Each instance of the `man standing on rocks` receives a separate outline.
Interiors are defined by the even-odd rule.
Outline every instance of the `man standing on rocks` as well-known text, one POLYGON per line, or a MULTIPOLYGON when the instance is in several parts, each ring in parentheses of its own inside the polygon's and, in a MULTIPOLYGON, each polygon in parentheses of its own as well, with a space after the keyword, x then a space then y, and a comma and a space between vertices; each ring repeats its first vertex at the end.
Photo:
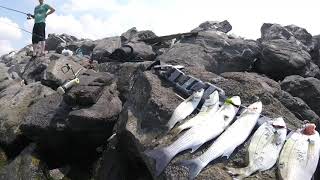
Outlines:
POLYGON ((45 30, 46 25, 45 21, 47 16, 55 12, 55 9, 48 5, 49 4, 44 4, 44 0, 39 0, 39 5, 35 7, 34 11, 34 15, 28 14, 28 17, 30 17, 34 18, 35 22, 33 29, 32 39, 33 49, 33 57, 37 56, 38 55, 43 56, 45 53, 45 35, 46 37, 45 30), (40 52, 36 50, 40 49, 40 52))

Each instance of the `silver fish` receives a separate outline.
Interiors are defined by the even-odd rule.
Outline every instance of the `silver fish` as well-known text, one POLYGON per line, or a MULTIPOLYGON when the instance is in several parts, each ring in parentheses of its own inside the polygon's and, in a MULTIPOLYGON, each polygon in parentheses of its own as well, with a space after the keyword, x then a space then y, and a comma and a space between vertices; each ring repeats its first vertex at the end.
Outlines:
POLYGON ((245 141, 250 134, 256 124, 262 110, 262 102, 256 102, 248 107, 245 111, 243 111, 237 120, 223 133, 218 138, 210 147, 207 151, 200 156, 196 158, 191 160, 184 161, 183 160, 181 164, 189 169, 189 178, 194 179, 201 171, 205 166, 213 160, 221 156, 229 157, 235 149, 237 147, 245 141))
POLYGON ((172 129, 176 123, 180 122, 181 121, 191 114, 197 107, 200 102, 204 92, 204 89, 199 90, 201 91, 197 91, 194 93, 189 97, 182 102, 174 111, 170 119, 166 125, 168 129, 168 131, 172 129))
POLYGON ((276 163, 280 153, 285 141, 287 133, 286 125, 283 118, 276 118, 276 119, 263 123, 254 134, 251 139, 250 144, 248 149, 249 157, 249 165, 246 167, 237 169, 235 168, 227 168, 229 173, 233 175, 237 175, 235 179, 242 179, 249 176, 257 171, 264 171, 269 169, 273 167, 276 163))
POLYGON ((183 124, 174 129, 174 134, 178 134, 182 131, 186 129, 188 129, 198 124, 207 119, 209 120, 213 120, 212 119, 211 117, 218 111, 219 107, 219 95, 218 91, 214 91, 204 103, 200 110, 200 112, 194 117, 190 119, 183 124))
POLYGON ((211 120, 195 125, 180 137, 173 143, 167 147, 145 152, 146 155, 154 159, 156 163, 156 175, 158 176, 165 168, 168 164, 178 153, 188 149, 192 149, 191 153, 195 151, 206 142, 216 137, 223 132, 225 128, 229 125, 234 118, 238 110, 238 108, 241 103, 239 95, 231 98, 231 100, 236 106, 229 103, 225 103, 219 110, 219 112, 214 115, 211 120))
POLYGON ((282 150, 279 159, 278 163, 280 178, 284 180, 310 180, 315 172, 319 160, 320 142, 319 133, 314 130, 314 135, 305 135, 302 128, 298 130, 290 133, 282 150))

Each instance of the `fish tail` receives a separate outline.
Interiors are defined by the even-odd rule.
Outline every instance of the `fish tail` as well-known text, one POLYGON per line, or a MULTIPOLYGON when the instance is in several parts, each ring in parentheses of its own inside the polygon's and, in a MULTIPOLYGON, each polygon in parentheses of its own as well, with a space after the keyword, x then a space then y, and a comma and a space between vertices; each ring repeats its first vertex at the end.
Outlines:
POLYGON ((194 179, 201 171, 205 166, 202 162, 196 159, 192 159, 194 160, 189 160, 183 161, 182 160, 181 165, 186 167, 189 171, 189 179, 194 179))
POLYGON ((152 151, 145 152, 146 155, 155 160, 156 166, 156 176, 159 176, 166 167, 170 162, 174 155, 172 155, 172 153, 165 148, 161 148, 161 149, 152 150, 152 151))
POLYGON ((241 180, 249 176, 253 173, 251 169, 249 167, 239 168, 235 168, 229 167, 228 166, 227 171, 230 175, 236 176, 232 179, 237 180, 241 180))

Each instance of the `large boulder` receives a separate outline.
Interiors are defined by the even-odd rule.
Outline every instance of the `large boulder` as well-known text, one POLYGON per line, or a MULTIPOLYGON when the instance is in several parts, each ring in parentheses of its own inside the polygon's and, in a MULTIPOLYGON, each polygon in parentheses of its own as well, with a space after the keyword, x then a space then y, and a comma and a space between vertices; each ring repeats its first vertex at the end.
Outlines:
MULTIPOLYGON (((114 130, 117 135, 118 144, 126 143, 125 148, 120 146, 121 152, 128 153, 122 157, 134 155, 134 160, 139 163, 133 164, 137 168, 145 168, 146 165, 150 173, 154 174, 154 161, 145 156, 143 152, 158 147, 162 147, 168 145, 177 138, 170 134, 163 134, 163 125, 168 121, 174 110, 181 101, 175 94, 176 93, 167 82, 161 80, 155 75, 150 72, 141 72, 135 77, 139 80, 132 87, 131 92, 117 123, 114 130)), ((261 99, 263 105, 263 114, 272 117, 284 117, 289 128, 295 128, 300 126, 302 122, 298 119, 273 96, 281 90, 280 85, 276 82, 266 77, 251 73, 239 73, 223 73, 221 78, 217 78, 216 76, 212 76, 217 86, 223 88, 228 96, 238 95, 242 98, 243 105, 247 105, 261 99)), ((240 146, 239 151, 241 155, 237 154, 238 150, 232 155, 228 161, 219 159, 218 163, 210 165, 198 176, 198 179, 232 179, 223 168, 227 165, 239 165, 240 162, 244 164, 245 158, 246 146, 240 146)), ((193 155, 187 152, 179 153, 159 177, 154 177, 154 179, 187 179, 187 173, 184 168, 175 164, 176 162, 194 157, 199 155, 207 149, 209 142, 193 155)), ((256 179, 268 179, 277 177, 275 169, 253 175, 251 178, 256 179)), ((197 76, 210 76, 209 72, 202 75, 203 71, 200 71, 197 76)), ((134 163, 128 157, 128 163, 134 163)))
POLYGON ((152 46, 147 44, 143 42, 133 42, 135 43, 130 42, 130 43, 126 44, 130 46, 133 48, 133 56, 137 58, 135 59, 138 59, 146 61, 153 61, 155 59, 156 55, 157 54, 153 51, 152 46))
POLYGON ((320 111, 319 107, 320 103, 320 98, 316 98, 320 96, 320 80, 312 77, 304 78, 300 76, 296 75, 287 77, 282 81, 281 86, 282 89, 288 92, 292 95, 296 97, 298 97, 305 101, 312 110, 319 115, 320 115, 320 111))
POLYGON ((115 84, 104 88, 101 96, 95 104, 90 107, 72 111, 69 114, 68 119, 68 123, 69 127, 75 131, 96 131, 101 130, 108 134, 104 136, 106 137, 110 136, 114 125, 117 120, 118 120, 118 116, 122 109, 122 103, 119 99, 115 84))
POLYGON ((12 161, 7 165, 6 165, 0 169, 0 179, 3 180, 29 180, 46 179, 47 168, 46 170, 44 164, 44 163, 40 161, 41 160, 36 157, 35 150, 36 146, 35 144, 31 144, 22 151, 19 156, 18 156, 12 161))
POLYGON ((118 36, 114 37, 112 37, 99 40, 96 41, 97 44, 93 50, 93 58, 99 62, 103 62, 114 50, 121 47, 121 38, 118 36))
POLYGON ((264 23, 261 28, 261 39, 259 40, 266 41, 280 39, 285 40, 301 48, 306 51, 309 51, 312 45, 312 34, 308 33, 306 29, 293 25, 286 26, 284 27, 278 24, 264 23))
POLYGON ((70 89, 67 93, 64 98, 66 103, 73 105, 89 106, 95 104, 99 99, 103 92, 104 87, 108 85, 111 85, 114 81, 114 76, 110 74, 105 72, 101 72, 97 73, 92 70, 88 70, 81 75, 79 76, 80 84, 70 89))
POLYGON ((319 122, 319 116, 305 103, 302 99, 298 97, 294 97, 289 93, 283 90, 278 93, 275 94, 275 97, 288 109, 298 118, 303 121, 303 120, 307 120, 313 123, 318 124, 319 122))
POLYGON ((232 38, 223 33, 219 32, 211 31, 207 31, 203 32, 199 32, 196 37, 186 38, 182 39, 180 43, 176 43, 170 50, 163 54, 157 57, 157 60, 161 60, 159 61, 170 64, 180 64, 185 66, 188 68, 193 68, 195 67, 200 69, 205 70, 218 74, 225 72, 244 71, 251 70, 255 61, 259 56, 260 49, 258 43, 252 40, 247 40, 239 38, 232 38))
POLYGON ((65 34, 58 35, 56 34, 49 34, 47 39, 46 40, 46 48, 48 51, 52 51, 52 50, 54 51, 60 46, 62 45, 60 44, 64 44, 64 47, 66 44, 79 40, 76 37, 65 34))
POLYGON ((312 58, 313 62, 319 66, 320 66, 320 35, 316 35, 318 36, 314 36, 313 39, 313 48, 310 53, 312 58))
POLYGON ((102 63, 97 66, 98 71, 103 72, 108 72, 115 75, 118 90, 120 93, 120 99, 125 100, 129 93, 135 81, 135 77, 138 71, 144 71, 153 63, 151 62, 142 62, 136 63, 128 62, 124 63, 114 62, 110 62, 108 63, 102 63))
POLYGON ((282 39, 278 39, 274 40, 266 41, 262 42, 262 47, 261 58, 257 61, 256 66, 257 70, 262 73, 266 74, 271 77, 275 79, 282 79, 289 75, 315 76, 319 76, 320 71, 319 68, 314 65, 311 61, 311 57, 309 53, 303 50, 298 46, 287 41, 282 39))
POLYGON ((71 59, 70 58, 61 56, 61 58, 51 61, 44 73, 44 75, 42 79, 42 83, 50 87, 55 89, 59 86, 61 85, 68 80, 73 79, 74 77, 72 70, 66 71, 69 70, 65 67, 67 63, 71 67, 71 69, 72 67, 75 74, 78 70, 83 69, 80 73, 83 73, 85 70, 85 68, 71 59))
POLYGON ((44 97, 54 93, 53 90, 38 83, 33 83, 25 86, 20 84, 20 82, 15 82, 2 91, 1 90, 0 107, 0 120, 2 125, 0 129, 0 140, 4 143, 9 144, 13 142, 17 137, 20 133, 18 130, 23 121, 23 118, 27 115, 29 108, 32 104, 36 102, 40 99, 44 97))
POLYGON ((209 30, 220 31, 226 33, 227 33, 232 30, 232 27, 230 23, 226 20, 221 22, 217 21, 207 21, 200 24, 199 27, 196 28, 191 31, 192 32, 209 31, 209 30))
POLYGON ((133 27, 131 28, 125 32, 121 34, 121 39, 123 43, 130 42, 136 42, 142 39, 154 38, 157 37, 155 33, 149 30, 139 31, 135 28, 137 27, 133 27))

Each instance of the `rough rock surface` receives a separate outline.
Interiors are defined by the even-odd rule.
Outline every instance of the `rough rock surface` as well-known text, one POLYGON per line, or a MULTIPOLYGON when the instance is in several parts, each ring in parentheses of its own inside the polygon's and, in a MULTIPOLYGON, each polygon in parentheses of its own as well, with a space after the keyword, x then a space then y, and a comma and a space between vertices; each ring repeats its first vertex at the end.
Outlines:
POLYGON ((284 79, 281 84, 281 88, 286 91, 290 93, 292 95, 296 97, 298 97, 305 101, 312 110, 319 115, 320 115, 320 108, 319 110, 320 101, 318 97, 320 96, 320 80, 315 78, 310 77, 306 78, 296 75, 292 76, 289 76, 284 79))
POLYGON ((12 180, 16 179, 23 180, 29 180, 46 179, 45 170, 46 170, 41 162, 38 158, 34 156, 34 151, 36 147, 36 144, 32 144, 26 148, 22 151, 18 157, 17 157, 11 162, 0 169, 0 179, 3 180, 12 180))
POLYGON ((88 108, 83 108, 78 110, 70 111, 68 119, 68 125, 74 130, 88 130, 95 131, 93 130, 104 129, 107 133, 107 131, 111 132, 114 125, 118 118, 118 116, 122 109, 122 103, 119 98, 116 89, 115 85, 109 87, 104 89, 101 96, 97 102, 92 106, 88 108))
POLYGON ((0 93, 0 120, 1 124, 0 133, 0 140, 3 142, 8 144, 13 142, 17 136, 20 134, 18 129, 20 125, 23 121, 23 118, 27 115, 29 107, 40 99, 55 92, 49 88, 44 86, 39 83, 35 83, 24 86, 25 85, 21 86, 20 82, 16 82, 5 89, 0 93))
MULTIPOLYGON (((84 70, 86 69, 74 61, 68 59, 67 57, 62 57, 58 59, 51 61, 44 73, 44 76, 42 80, 42 83, 46 85, 55 89, 56 88, 61 85, 68 80, 73 79, 74 77, 72 70, 67 71, 69 72, 63 73, 62 70, 63 68, 65 72, 67 70, 64 66, 67 64, 73 68, 74 72, 75 73, 82 68, 84 70)), ((83 71, 80 72, 83 73, 83 71)))
POLYGON ((88 70, 81 75, 79 76, 80 84, 70 89, 67 93, 65 97, 65 100, 68 104, 73 105, 80 105, 85 106, 92 105, 96 103, 100 97, 103 91, 104 86, 112 84, 114 78, 111 74, 107 73, 101 72, 98 73, 91 70, 88 70))
POLYGON ((277 93, 276 92, 275 96, 282 104, 292 112, 295 116, 301 120, 307 120, 313 123, 317 124, 320 122, 318 122, 320 118, 319 117, 302 99, 298 97, 294 97, 289 93, 285 91, 281 91, 277 93))
POLYGON ((117 36, 116 37, 112 37, 99 40, 97 40, 97 44, 93 50, 93 58, 99 62, 105 61, 104 60, 104 58, 109 56, 114 50, 121 47, 121 38, 117 36))
POLYGON ((264 41, 262 44, 262 49, 261 56, 260 60, 256 63, 257 69, 262 73, 266 74, 271 77, 275 79, 282 79, 287 76, 296 74, 304 76, 319 76, 319 67, 315 67, 316 69, 315 71, 312 66, 311 57, 309 53, 301 49, 300 47, 282 39, 275 39, 277 40, 264 41))
MULTIPOLYGON (((131 90, 130 96, 121 115, 115 130, 118 134, 120 143, 125 142, 132 144, 127 150, 129 154, 134 154, 147 165, 147 166, 152 175, 154 171, 153 161, 144 156, 143 151, 157 147, 167 145, 175 139, 171 134, 164 135, 161 128, 169 119, 174 109, 181 101, 175 94, 174 90, 166 82, 162 81, 155 75, 149 72, 145 72, 138 75, 139 80, 134 85, 131 90)), ((264 105, 264 109, 263 114, 272 117, 284 116, 289 128, 297 127, 302 123, 297 118, 276 99, 273 95, 281 91, 280 86, 278 83, 265 77, 249 73, 222 73, 223 78, 212 77, 215 81, 217 85, 225 90, 228 96, 239 95, 242 99, 243 104, 247 105, 260 99, 264 105)), ((219 158, 214 164, 210 165, 199 175, 197 179, 232 179, 223 169, 226 165, 238 164, 239 161, 244 163, 244 156, 239 156, 238 150, 245 154, 245 149, 242 145, 231 157, 228 161, 219 158)), ((208 144, 194 154, 187 152, 180 153, 169 165, 161 176, 153 178, 158 179, 184 179, 188 176, 184 168, 176 165, 175 163, 180 160, 189 159, 198 155, 205 151, 208 144)), ((274 170, 264 172, 253 175, 252 178, 265 179, 274 178, 275 174, 274 170)))
POLYGON ((197 68, 219 74, 224 72, 243 71, 247 71, 252 69, 255 61, 259 54, 259 45, 255 41, 242 39, 238 38, 238 39, 231 38, 223 33, 208 31, 204 32, 200 32, 197 37, 193 38, 186 38, 181 40, 180 43, 175 44, 169 51, 157 57, 157 60, 161 60, 159 61, 170 64, 179 64, 184 65, 189 68, 197 68))
POLYGON ((198 27, 191 31, 192 32, 196 32, 212 30, 220 31, 226 33, 227 33, 232 30, 232 27, 230 23, 226 20, 221 22, 215 21, 207 21, 203 23, 200 24, 199 27, 198 27))

